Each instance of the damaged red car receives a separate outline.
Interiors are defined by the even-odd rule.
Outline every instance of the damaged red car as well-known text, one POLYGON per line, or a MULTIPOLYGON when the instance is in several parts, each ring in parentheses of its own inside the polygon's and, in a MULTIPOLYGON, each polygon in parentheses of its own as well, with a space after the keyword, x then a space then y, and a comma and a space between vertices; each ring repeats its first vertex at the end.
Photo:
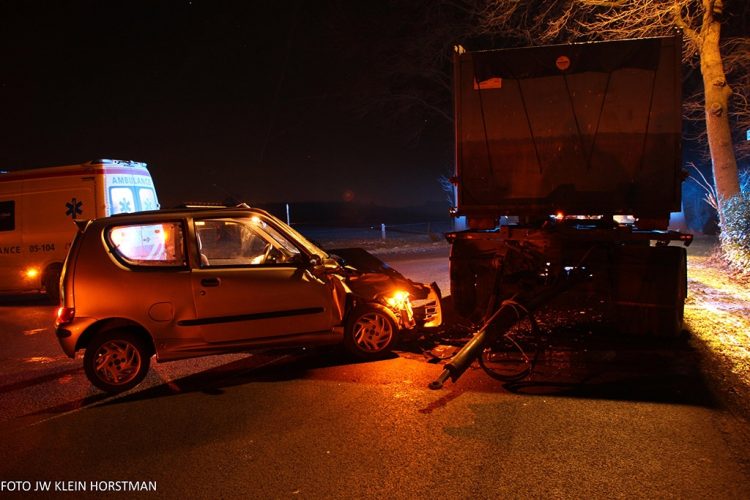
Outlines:
POLYGON ((241 207, 176 209, 118 215, 91 221, 79 221, 79 230, 66 260, 61 281, 61 302, 56 321, 56 335, 65 353, 71 357, 84 349, 83 363, 88 378, 97 387, 112 394, 133 388, 146 376, 153 355, 159 362, 220 353, 341 343, 355 356, 371 360, 388 354, 401 335, 441 325, 440 292, 436 286, 411 282, 363 250, 351 249, 327 253, 277 218, 262 210, 241 207))

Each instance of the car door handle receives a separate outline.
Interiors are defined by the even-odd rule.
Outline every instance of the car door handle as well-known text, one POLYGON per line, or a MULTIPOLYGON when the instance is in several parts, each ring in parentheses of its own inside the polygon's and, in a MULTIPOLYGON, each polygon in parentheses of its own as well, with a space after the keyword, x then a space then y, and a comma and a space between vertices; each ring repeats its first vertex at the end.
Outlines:
POLYGON ((211 278, 202 278, 201 281, 201 285, 205 287, 215 287, 219 286, 221 282, 219 277, 213 277, 211 278))

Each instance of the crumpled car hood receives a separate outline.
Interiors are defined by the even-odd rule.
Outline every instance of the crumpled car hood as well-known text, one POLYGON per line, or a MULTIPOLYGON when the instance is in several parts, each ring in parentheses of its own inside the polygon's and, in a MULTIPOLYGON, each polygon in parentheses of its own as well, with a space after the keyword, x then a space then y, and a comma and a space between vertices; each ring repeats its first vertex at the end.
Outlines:
POLYGON ((415 282, 407 278, 384 262, 362 248, 343 248, 339 249, 328 250, 329 254, 338 260, 341 265, 347 270, 347 282, 353 292, 362 297, 371 298, 398 290, 407 291, 413 299, 419 300, 427 298, 431 290, 430 285, 415 282))

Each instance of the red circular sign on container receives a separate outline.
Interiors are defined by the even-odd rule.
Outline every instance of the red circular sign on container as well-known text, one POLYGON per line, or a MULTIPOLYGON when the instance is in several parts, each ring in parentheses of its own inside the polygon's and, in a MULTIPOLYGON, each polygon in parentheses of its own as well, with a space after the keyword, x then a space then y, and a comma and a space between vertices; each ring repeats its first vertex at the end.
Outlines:
POLYGON ((556 66, 559 70, 563 71, 567 70, 570 66, 571 62, 569 58, 567 56, 564 55, 560 56, 556 59, 556 66))

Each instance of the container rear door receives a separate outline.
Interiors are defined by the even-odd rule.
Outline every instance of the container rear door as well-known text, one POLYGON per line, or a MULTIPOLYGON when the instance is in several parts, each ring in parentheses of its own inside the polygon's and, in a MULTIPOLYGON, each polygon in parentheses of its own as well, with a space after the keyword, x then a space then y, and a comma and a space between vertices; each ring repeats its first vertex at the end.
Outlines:
POLYGON ((609 213, 668 218, 669 212, 680 209, 681 158, 680 37, 671 37, 466 53, 456 56, 455 79, 458 197, 459 213, 471 215, 547 215, 560 211, 567 214, 590 215, 609 213))

